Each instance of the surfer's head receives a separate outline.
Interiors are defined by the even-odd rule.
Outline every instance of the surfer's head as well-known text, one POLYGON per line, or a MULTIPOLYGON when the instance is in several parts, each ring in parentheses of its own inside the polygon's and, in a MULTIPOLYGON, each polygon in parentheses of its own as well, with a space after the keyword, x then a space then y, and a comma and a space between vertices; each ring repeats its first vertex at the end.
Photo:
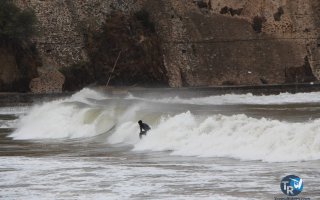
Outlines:
POLYGON ((138 123, 141 124, 142 124, 142 120, 139 120, 138 123))

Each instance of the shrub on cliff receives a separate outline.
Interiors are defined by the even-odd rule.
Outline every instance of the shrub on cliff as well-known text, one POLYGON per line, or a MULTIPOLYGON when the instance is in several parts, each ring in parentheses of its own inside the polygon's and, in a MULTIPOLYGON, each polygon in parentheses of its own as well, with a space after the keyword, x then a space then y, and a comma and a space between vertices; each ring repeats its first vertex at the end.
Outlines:
POLYGON ((62 68, 59 70, 65 77, 65 83, 63 87, 64 92, 65 91, 72 91, 80 89, 87 86, 92 83, 94 82, 94 76, 92 71, 90 68, 90 64, 85 62, 81 62, 72 65, 68 67, 62 68))
MULTIPOLYGON (((168 84, 164 73, 166 73, 162 58, 162 53, 159 40, 153 24, 149 18, 149 14, 143 10, 131 15, 127 15, 122 12, 116 12, 111 14, 106 20, 100 31, 87 32, 86 37, 86 46, 88 53, 90 62, 87 69, 91 70, 97 85, 106 85, 110 76, 111 78, 109 85, 126 86, 138 85, 141 86, 162 86, 168 84), (117 60, 120 51, 121 53, 117 62, 117 60)), ((71 80, 66 77, 66 81, 71 80)), ((90 74, 87 71, 85 75, 90 74)))
POLYGON ((134 14, 137 20, 141 22, 141 23, 145 28, 150 30, 153 33, 155 33, 155 27, 154 23, 150 21, 150 16, 148 12, 149 11, 147 11, 143 9, 139 11, 138 11, 135 13, 134 14))
POLYGON ((0 71, 5 71, 0 78, 0 92, 6 91, 6 92, 10 91, 21 92, 29 91, 29 82, 37 76, 37 67, 41 65, 41 63, 35 44, 32 44, 30 40, 31 36, 35 34, 36 17, 33 11, 29 9, 22 10, 15 5, 12 0, 0 0, 0 51, 4 52, 0 58, 0 71), (10 63, 6 62, 11 59, 10 63))
POLYGON ((1 0, 0 3, 0 40, 2 44, 10 42, 20 42, 28 40, 35 33, 35 29, 36 17, 33 11, 29 9, 22 10, 15 5, 11 0, 1 0))
POLYGON ((262 32, 263 24, 265 21, 266 23, 266 19, 265 17, 257 16, 253 18, 252 27, 253 28, 255 32, 260 33, 262 32))

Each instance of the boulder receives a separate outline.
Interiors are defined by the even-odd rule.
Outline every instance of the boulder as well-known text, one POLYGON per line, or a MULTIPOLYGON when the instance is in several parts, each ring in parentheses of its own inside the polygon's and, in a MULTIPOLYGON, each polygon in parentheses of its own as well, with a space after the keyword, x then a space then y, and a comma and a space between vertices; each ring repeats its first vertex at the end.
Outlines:
POLYGON ((63 74, 57 70, 47 70, 49 71, 41 72, 39 77, 32 79, 29 86, 32 93, 57 93, 62 92, 64 81, 65 83, 65 78, 63 74))

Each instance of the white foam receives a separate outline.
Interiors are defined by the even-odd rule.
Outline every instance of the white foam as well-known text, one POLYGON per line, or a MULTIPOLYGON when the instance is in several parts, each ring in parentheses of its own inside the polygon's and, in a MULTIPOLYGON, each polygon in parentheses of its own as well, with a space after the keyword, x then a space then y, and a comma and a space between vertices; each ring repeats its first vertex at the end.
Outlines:
MULTIPOLYGON (((226 166, 216 165, 214 162, 207 166, 195 162, 185 163, 177 163, 166 165, 165 163, 141 162, 137 162, 142 160, 149 161, 145 158, 139 158, 131 163, 131 159, 125 162, 119 162, 118 158, 102 157, 90 157, 86 158, 80 157, 47 157, 43 158, 31 157, 19 157, 15 156, 7 157, 0 157, 0 168, 3 170, 0 177, 0 185, 2 189, 0 192, 0 199, 92 199, 168 199, 208 199, 231 200, 239 199, 243 200, 248 199, 259 199, 250 196, 250 198, 241 197, 236 193, 231 196, 227 194, 231 187, 242 192, 248 189, 255 188, 256 184, 261 184, 260 177, 256 177, 252 178, 252 182, 248 183, 248 172, 253 166, 241 167, 236 170, 234 166, 230 169, 226 166), (193 187, 203 188, 203 190, 187 191, 185 191, 193 187)), ((264 189, 270 184, 263 184, 261 188, 264 189)))
POLYGON ((166 103, 183 104, 207 105, 215 105, 238 104, 255 104, 266 105, 271 104, 276 105, 283 104, 306 103, 311 103, 320 102, 320 92, 312 92, 310 93, 298 93, 294 94, 286 93, 282 93, 278 95, 264 95, 256 96, 250 93, 246 94, 230 94, 211 96, 207 97, 187 98, 174 97, 164 98, 138 98, 131 95, 127 98, 132 99, 139 99, 147 101, 166 103))
MULTIPOLYGON (((298 123, 292 123, 262 118, 258 119, 240 115, 226 116, 222 115, 202 116, 195 116, 189 112, 182 113, 172 116, 163 116, 158 112, 151 113, 153 116, 142 114, 150 119, 152 129, 142 141, 138 138, 139 128, 137 124, 138 117, 137 113, 141 113, 144 106, 139 104, 127 108, 122 106, 119 114, 116 107, 101 108, 90 105, 79 105, 73 102, 92 98, 96 99, 107 98, 98 93, 86 89, 68 99, 45 103, 41 105, 34 106, 27 115, 22 117, 15 132, 10 136, 16 139, 72 138, 91 137, 109 130, 117 123, 117 127, 108 139, 109 144, 120 143, 134 145, 134 150, 169 151, 176 155, 211 157, 229 157, 246 160, 261 160, 271 162, 300 161, 320 159, 320 120, 314 120, 298 123)), ((273 97, 279 100, 279 96, 257 97, 252 97, 253 99, 265 98, 270 103, 273 97)), ((299 94, 301 98, 307 99, 318 93, 311 93, 311 96, 299 94)), ((238 100, 237 96, 231 94, 228 98, 238 100)), ((299 99, 296 95, 285 94, 293 98, 299 99)), ((206 98, 198 98, 206 102, 206 98)), ((207 98, 220 98, 221 96, 207 98)), ((243 98, 249 98, 247 94, 243 98)))
POLYGON ((143 150, 160 151, 165 151, 170 150, 175 155, 210 157, 228 157, 246 160, 260 160, 270 162, 283 162, 292 161, 315 160, 320 159, 320 120, 315 120, 303 123, 289 123, 276 120, 251 118, 244 115, 225 116, 221 115, 215 115, 204 119, 198 119, 189 112, 176 115, 164 117, 161 121, 153 130, 149 132, 147 137, 140 141, 138 138, 136 122, 128 122, 120 127, 109 140, 109 142, 115 143, 120 143, 135 144, 134 150, 139 151, 143 150))
POLYGON ((26 116, 22 116, 17 126, 17 130, 9 136, 15 139, 46 139, 69 138, 91 137, 105 132, 109 130, 114 126, 115 122, 114 118, 112 116, 112 110, 102 110, 94 108, 77 106, 78 105, 70 102, 77 101, 86 101, 86 97, 95 98, 102 98, 103 95, 88 89, 84 89, 71 97, 63 100, 58 100, 34 106, 26 116))
POLYGON ((107 96, 103 94, 92 89, 86 88, 85 88, 71 96, 68 100, 71 101, 78 101, 86 103, 90 102, 88 100, 88 99, 92 99, 99 100, 106 99, 107 97, 107 96))
POLYGON ((0 120, 0 128, 15 128, 16 124, 17 124, 18 120, 0 120))
POLYGON ((28 106, 17 106, 15 107, 0 107, 0 114, 8 114, 21 115, 29 111, 30 109, 30 107, 28 106))

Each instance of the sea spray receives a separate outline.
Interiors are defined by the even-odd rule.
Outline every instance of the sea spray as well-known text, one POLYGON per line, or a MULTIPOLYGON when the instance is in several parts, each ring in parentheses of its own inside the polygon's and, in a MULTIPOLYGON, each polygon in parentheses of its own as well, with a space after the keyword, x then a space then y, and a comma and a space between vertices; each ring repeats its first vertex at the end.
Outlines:
POLYGON ((294 94, 286 93, 282 93, 278 95, 264 95, 256 96, 250 93, 246 94, 232 94, 216 95, 205 97, 183 98, 176 96, 177 97, 155 98, 141 98, 130 95, 126 98, 131 99, 139 99, 139 100, 155 102, 177 104, 182 104, 205 105, 246 105, 250 104, 257 105, 279 105, 286 104, 311 103, 320 102, 320 92, 313 92, 309 93, 298 93, 294 94))
POLYGON ((294 161, 313 160, 320 159, 320 120, 315 120, 304 123, 290 123, 262 118, 258 119, 252 118, 245 115, 235 115, 231 116, 217 115, 211 116, 204 120, 198 120, 189 112, 185 112, 165 119, 142 140, 135 145, 134 150, 138 151, 145 150, 160 151, 171 150, 173 155, 211 157, 228 157, 246 160, 260 160, 270 162, 294 161))
POLYGON ((69 104, 68 105, 61 103, 56 102, 52 102, 38 107, 34 107, 31 111, 30 114, 22 118, 19 124, 17 130, 10 136, 16 139, 47 139, 68 138, 72 138, 91 137, 100 134, 109 129, 114 125, 113 119, 106 114, 100 111, 89 108, 80 108, 76 106, 69 104), (101 120, 104 120, 102 125, 101 120))
MULTIPOLYGON (((245 160, 260 160, 270 162, 303 161, 320 159, 320 120, 316 119, 297 123, 263 118, 255 118, 242 114, 228 116, 221 114, 199 113, 195 114, 191 111, 183 112, 179 111, 174 114, 166 114, 164 110, 151 107, 157 104, 148 104, 148 98, 141 102, 131 101, 132 96, 125 99, 125 104, 118 105, 118 99, 113 99, 97 92, 86 89, 68 98, 36 105, 26 115, 21 117, 17 129, 11 136, 15 139, 31 139, 82 138, 91 137, 108 132, 109 136, 105 143, 131 145, 134 151, 170 151, 172 155, 210 157, 227 157, 245 160), (141 141, 139 137, 139 127, 137 123, 140 119, 145 120, 153 128, 141 141), (105 104, 95 104, 95 100, 104 100, 109 99, 105 104)), ((203 101, 210 101, 215 98, 222 98, 222 96, 203 97, 203 101)), ((241 102, 238 95, 233 95, 234 101, 241 102)), ((280 96, 274 95, 268 97, 272 103, 272 99, 280 96)), ((251 94, 243 96, 251 98, 251 94)))
POLYGON ((89 97, 98 99, 105 98, 100 93, 87 89, 83 89, 83 90, 74 95, 69 98, 58 100, 37 105, 34 105, 26 116, 22 116, 17 126, 17 130, 12 133, 10 137, 21 140, 30 139, 48 139, 73 138, 90 137, 104 133, 111 129, 115 124, 112 111, 112 109, 98 109, 87 104, 89 97))

